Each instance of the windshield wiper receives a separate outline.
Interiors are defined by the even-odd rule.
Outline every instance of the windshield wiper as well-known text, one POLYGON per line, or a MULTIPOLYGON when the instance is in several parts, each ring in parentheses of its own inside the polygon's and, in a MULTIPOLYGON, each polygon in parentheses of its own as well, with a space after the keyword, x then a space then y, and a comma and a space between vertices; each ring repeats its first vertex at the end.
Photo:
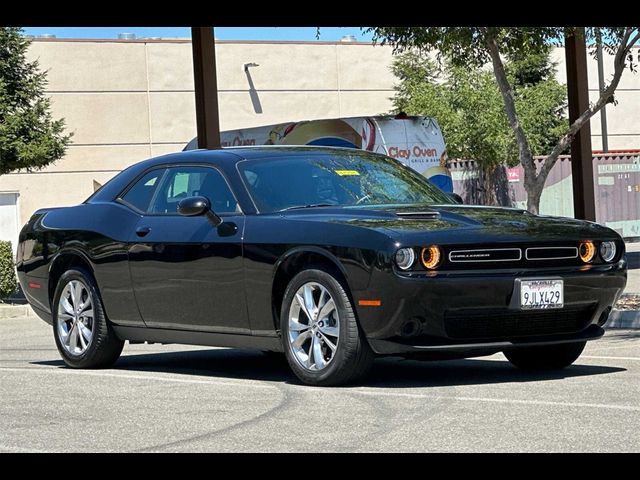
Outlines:
POLYGON ((292 206, 281 209, 280 212, 285 211, 297 209, 313 208, 320 207, 339 207, 341 206, 332 204, 324 203, 314 203, 316 204, 311 204, 292 206))

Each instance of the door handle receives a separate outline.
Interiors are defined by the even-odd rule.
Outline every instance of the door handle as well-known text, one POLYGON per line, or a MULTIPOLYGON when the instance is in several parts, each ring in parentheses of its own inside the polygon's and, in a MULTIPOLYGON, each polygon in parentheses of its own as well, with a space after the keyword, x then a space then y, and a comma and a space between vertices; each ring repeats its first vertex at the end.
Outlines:
POLYGON ((138 227, 135 232, 137 236, 142 237, 146 236, 151 230, 151 228, 147 226, 143 226, 145 227, 138 227))

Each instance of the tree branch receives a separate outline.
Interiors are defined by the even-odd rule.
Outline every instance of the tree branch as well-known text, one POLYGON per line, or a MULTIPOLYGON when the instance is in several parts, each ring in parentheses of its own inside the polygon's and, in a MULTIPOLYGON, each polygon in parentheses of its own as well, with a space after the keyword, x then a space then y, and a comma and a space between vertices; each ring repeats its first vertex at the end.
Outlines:
POLYGON ((628 46, 627 51, 631 49, 640 39, 640 31, 638 31, 634 37, 630 40, 628 46))
POLYGON ((486 39, 488 49, 492 62, 494 72, 503 100, 507 117, 510 125, 515 134, 518 148, 520 161, 528 175, 525 176, 525 181, 529 178, 535 178, 535 165, 528 140, 520 122, 515 105, 512 88, 508 81, 495 37, 491 36, 486 39))
POLYGON ((628 41, 634 29, 628 28, 625 32, 614 58, 614 74, 611 82, 602 92, 597 101, 593 104, 576 119, 565 134, 560 139, 552 151, 545 160, 540 173, 538 177, 538 181, 544 182, 560 154, 568 148, 577 133, 587 121, 604 107, 608 103, 613 102, 613 95, 618 85, 626 65, 625 60, 630 49, 640 37, 640 31, 635 35, 631 42, 628 41))

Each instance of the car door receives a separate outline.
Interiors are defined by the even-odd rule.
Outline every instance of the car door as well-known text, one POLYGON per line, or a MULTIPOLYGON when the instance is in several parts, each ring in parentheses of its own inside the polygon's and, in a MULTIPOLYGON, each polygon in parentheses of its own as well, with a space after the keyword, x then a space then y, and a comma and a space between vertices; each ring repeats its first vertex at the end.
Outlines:
POLYGON ((244 217, 223 175, 214 166, 202 165, 168 166, 164 171, 148 208, 142 215, 130 239, 129 250, 129 263, 134 291, 141 315, 148 327, 193 330, 227 333, 250 333, 245 297, 242 256, 242 235, 244 227, 244 217), (208 197, 212 210, 222 218, 223 223, 215 227, 207 216, 182 216, 177 213, 177 204, 181 199, 196 195, 208 197))

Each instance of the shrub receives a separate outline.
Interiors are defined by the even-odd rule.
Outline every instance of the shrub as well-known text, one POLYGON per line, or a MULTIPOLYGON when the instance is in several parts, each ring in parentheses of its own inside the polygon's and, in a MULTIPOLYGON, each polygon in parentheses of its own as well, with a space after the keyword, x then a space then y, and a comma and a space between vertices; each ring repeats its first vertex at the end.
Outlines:
POLYGON ((14 265, 13 253, 12 251, 11 242, 5 241, 0 241, 0 299, 9 297, 10 295, 14 293, 17 288, 17 283, 14 265))

